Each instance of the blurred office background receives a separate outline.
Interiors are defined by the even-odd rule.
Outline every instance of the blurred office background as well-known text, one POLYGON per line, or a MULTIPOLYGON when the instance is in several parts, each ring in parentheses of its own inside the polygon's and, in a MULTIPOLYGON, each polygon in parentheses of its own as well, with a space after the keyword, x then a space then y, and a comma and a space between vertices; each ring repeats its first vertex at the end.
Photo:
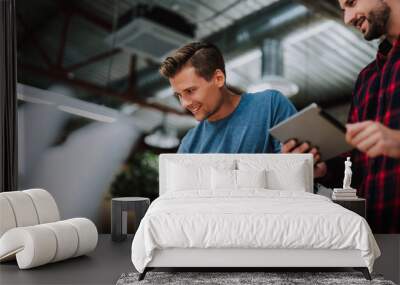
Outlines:
POLYGON ((356 31, 343 25, 341 11, 336 1, 286 0, 226 0, 220 1, 198 0, 83 0, 77 1, 53 0, 17 1, 18 58, 19 189, 40 187, 49 190, 58 202, 63 218, 85 216, 95 221, 101 232, 109 232, 109 201, 112 196, 145 196, 154 199, 158 192, 157 154, 165 152, 175 152, 181 139, 188 129, 195 126, 196 122, 179 104, 168 84, 158 73, 159 64, 171 51, 188 42, 201 40, 212 42, 222 50, 226 60, 228 84, 245 91, 276 88, 282 91, 299 110, 315 101, 342 122, 346 121, 353 86, 360 70, 374 58, 378 42, 365 42, 356 31))

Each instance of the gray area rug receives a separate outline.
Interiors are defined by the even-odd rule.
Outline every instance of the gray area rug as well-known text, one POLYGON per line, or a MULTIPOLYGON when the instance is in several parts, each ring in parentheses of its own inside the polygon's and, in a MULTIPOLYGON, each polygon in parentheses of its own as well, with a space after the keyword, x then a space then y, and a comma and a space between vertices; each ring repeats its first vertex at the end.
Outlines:
POLYGON ((326 284, 330 285, 363 284, 380 284, 395 285, 395 283, 383 279, 383 277, 378 275, 372 275, 373 281, 366 280, 362 274, 358 272, 269 272, 148 272, 144 280, 138 281, 139 273, 132 273, 122 274, 116 284, 118 285, 149 284, 155 284, 159 285, 168 284, 172 285, 201 284, 226 285, 241 284, 280 284, 284 285, 301 284, 326 284))

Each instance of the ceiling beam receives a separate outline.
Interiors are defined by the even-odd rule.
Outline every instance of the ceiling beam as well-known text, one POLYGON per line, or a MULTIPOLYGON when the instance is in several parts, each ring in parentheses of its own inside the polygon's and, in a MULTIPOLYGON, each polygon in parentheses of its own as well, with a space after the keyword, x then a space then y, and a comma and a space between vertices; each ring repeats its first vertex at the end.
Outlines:
POLYGON ((121 52, 122 50, 119 48, 114 48, 98 54, 94 56, 84 60, 80 62, 69 66, 65 68, 68 72, 70 72, 99 61, 112 56, 121 52))
POLYGON ((189 115, 187 112, 178 110, 161 104, 147 102, 146 100, 138 98, 132 94, 127 92, 116 92, 105 87, 97 85, 93 83, 83 80, 74 78, 63 72, 59 70, 47 70, 31 65, 24 64, 20 66, 24 71, 28 71, 34 74, 55 80, 61 81, 70 85, 90 92, 91 93, 104 96, 109 96, 117 98, 136 104, 143 107, 155 109, 162 112, 175 114, 185 116, 189 115))
MULTIPOLYGON (((48 67, 52 67, 53 64, 47 52, 43 49, 35 35, 33 31, 30 31, 30 36, 32 40, 32 42, 40 54, 43 60, 48 67)), ((20 14, 17 14, 17 18, 19 22, 22 26, 25 32, 28 32, 29 30, 28 26, 23 18, 20 14)))
POLYGON ((62 68, 64 59, 65 49, 68 33, 69 28, 71 20, 72 14, 68 12, 64 13, 64 17, 65 17, 62 31, 60 39, 59 51, 58 53, 57 66, 60 68, 62 68))
POLYGON ((129 74, 128 79, 128 87, 127 92, 134 94, 136 91, 137 70, 137 57, 136 55, 132 55, 130 58, 129 74))
POLYGON ((90 22, 101 28, 102 28, 108 32, 111 32, 113 29, 113 24, 108 21, 88 11, 81 8, 76 5, 70 5, 72 6, 68 8, 71 9, 73 13, 80 16, 90 22))

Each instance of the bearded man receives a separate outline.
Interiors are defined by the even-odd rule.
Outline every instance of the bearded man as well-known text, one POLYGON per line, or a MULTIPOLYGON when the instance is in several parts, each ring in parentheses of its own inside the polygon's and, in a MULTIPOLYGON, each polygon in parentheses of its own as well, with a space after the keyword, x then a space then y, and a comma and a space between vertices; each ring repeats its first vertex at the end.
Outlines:
MULTIPOLYGON (((361 32, 367 41, 378 39, 382 40, 375 60, 364 68, 358 76, 353 93, 347 127, 346 140, 356 148, 351 154, 353 163, 353 177, 358 179, 352 186, 358 189, 358 195, 367 199, 367 219, 374 233, 400 233, 400 37, 400 0, 338 0, 344 14, 344 22, 348 25, 353 26, 361 32)), ((319 164, 317 176, 324 177, 323 181, 331 186, 334 181, 342 180, 334 173, 342 173, 343 157, 338 164, 338 159, 319 164)), ((306 143, 301 143, 291 140, 282 146, 282 152, 287 153, 292 152, 299 153, 306 152, 312 147, 306 143)))

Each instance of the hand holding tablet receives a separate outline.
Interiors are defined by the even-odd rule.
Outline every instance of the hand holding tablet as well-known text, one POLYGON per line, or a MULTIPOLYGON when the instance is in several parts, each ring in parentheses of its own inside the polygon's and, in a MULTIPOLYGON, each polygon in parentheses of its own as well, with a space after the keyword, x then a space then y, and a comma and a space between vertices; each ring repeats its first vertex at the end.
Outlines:
POLYGON ((292 152, 304 152, 308 151, 314 154, 314 158, 317 162, 320 160, 325 161, 339 155, 352 149, 353 147, 347 143, 345 137, 346 129, 342 124, 322 110, 317 104, 313 103, 301 111, 275 126, 269 130, 272 136, 273 136, 283 143, 285 143, 294 138, 300 144, 295 147, 297 148, 291 148, 292 152), (314 147, 310 151, 309 147, 314 147))

